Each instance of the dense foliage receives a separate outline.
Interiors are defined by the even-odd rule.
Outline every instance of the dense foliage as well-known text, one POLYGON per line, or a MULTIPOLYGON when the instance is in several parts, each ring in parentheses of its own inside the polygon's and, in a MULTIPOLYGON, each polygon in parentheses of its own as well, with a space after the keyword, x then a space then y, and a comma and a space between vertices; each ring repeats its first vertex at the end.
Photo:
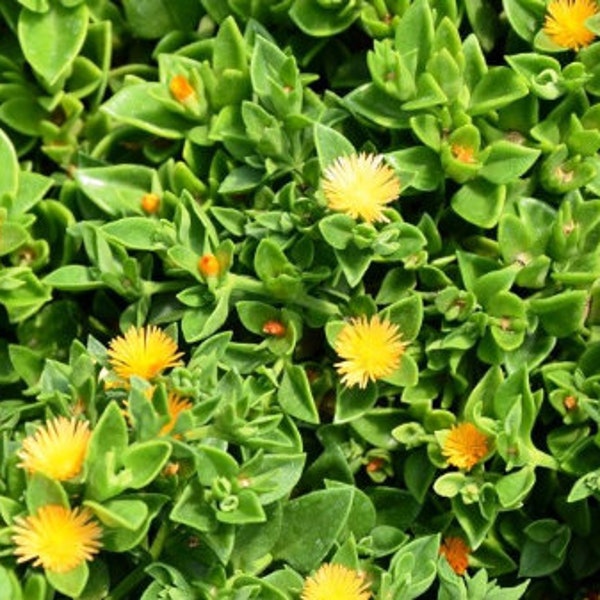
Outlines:
POLYGON ((349 600, 593 598, 600 581, 600 406, 600 41, 600 9, 594 0, 29 0, 3 0, 0 4, 0 521, 0 596, 17 600, 184 599, 349 600))

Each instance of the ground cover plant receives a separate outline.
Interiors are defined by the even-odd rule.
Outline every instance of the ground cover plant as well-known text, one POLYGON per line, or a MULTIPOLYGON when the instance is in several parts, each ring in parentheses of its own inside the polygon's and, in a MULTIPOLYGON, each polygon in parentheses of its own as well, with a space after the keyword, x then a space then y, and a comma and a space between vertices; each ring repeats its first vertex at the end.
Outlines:
POLYGON ((13 600, 108 599, 234 600, 589 599, 600 595, 600 436, 600 158, 600 4, 589 0, 5 0, 0 5, 0 597, 13 600))

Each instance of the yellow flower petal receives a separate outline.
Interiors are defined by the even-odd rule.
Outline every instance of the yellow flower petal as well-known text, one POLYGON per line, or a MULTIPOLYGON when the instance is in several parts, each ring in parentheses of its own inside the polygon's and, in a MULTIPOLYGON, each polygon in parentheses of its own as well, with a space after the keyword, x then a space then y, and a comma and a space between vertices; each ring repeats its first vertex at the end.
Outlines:
POLYGON ((463 423, 452 428, 446 438, 442 449, 442 453, 447 459, 448 463, 462 469, 469 470, 488 454, 488 439, 486 435, 481 432, 471 423, 463 423))
POLYGON ((301 596, 301 600, 369 600, 371 596, 369 585, 365 580, 364 575, 354 570, 338 564, 326 563, 321 566, 314 575, 306 579, 304 585, 301 596))
POLYGON ((19 466, 32 473, 39 472, 50 478, 62 481, 70 479, 76 476, 80 473, 86 454, 89 440, 91 434, 88 428, 88 423, 74 418, 57 417, 40 428, 32 435, 24 439, 18 455, 21 460, 19 466))
POLYGON ((15 518, 12 540, 16 547, 14 551, 18 562, 34 561, 33 566, 40 566, 51 572, 62 573, 69 571, 86 561, 91 560, 101 547, 100 539, 102 531, 100 527, 92 518, 92 514, 87 508, 71 510, 59 505, 47 505, 39 509, 35 515, 15 518))
POLYGON ((174 393, 170 393, 167 399, 168 412, 170 419, 160 430, 159 435, 166 435, 170 433, 174 427, 180 414, 185 411, 190 409, 194 406, 190 402, 174 393))
POLYGON ((174 340, 157 327, 150 326, 145 328, 130 328, 124 336, 120 336, 112 340, 109 345, 108 354, 111 366, 120 378, 127 379, 135 375, 150 381, 164 370, 181 364, 180 358, 183 353, 177 351, 177 346, 174 340))
POLYGON ((543 31, 554 43, 563 48, 578 50, 589 45, 594 40, 595 34, 585 24, 586 20, 599 12, 598 3, 594 0, 552 0, 547 7, 547 13, 544 24, 543 31))
POLYGON ((337 158, 325 171, 323 181, 323 189, 328 205, 331 210, 345 213, 356 219, 360 218, 368 223, 379 221, 383 222, 388 220, 382 211, 385 206, 397 198, 400 192, 400 181, 392 168, 383 163, 384 156, 362 153, 337 158))
POLYGON ((336 352, 343 360, 335 365, 343 383, 348 386, 358 385, 362 388, 366 387, 368 381, 375 381, 390 375, 398 368, 406 346, 401 340, 401 335, 397 326, 386 320, 380 320, 379 316, 375 315, 370 320, 364 316, 352 319, 344 326, 338 335, 334 345, 336 352))

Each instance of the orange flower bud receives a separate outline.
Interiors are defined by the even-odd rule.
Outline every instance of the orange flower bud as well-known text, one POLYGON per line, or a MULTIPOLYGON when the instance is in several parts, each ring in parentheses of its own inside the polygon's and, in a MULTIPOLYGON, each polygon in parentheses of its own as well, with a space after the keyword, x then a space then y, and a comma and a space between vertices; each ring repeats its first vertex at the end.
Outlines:
POLYGON ((215 276, 219 274, 220 270, 220 264, 218 260, 214 254, 204 254, 198 261, 198 269, 201 274, 205 277, 215 276))
POLYGON ((286 331, 284 324, 279 321, 275 320, 269 320, 263 325, 262 330, 263 333, 276 337, 282 337, 285 335, 286 331))
POLYGON ((195 95, 195 91, 187 78, 182 75, 176 75, 171 80, 169 84, 169 89, 174 98, 180 102, 184 102, 195 95))
POLYGON ((563 403, 564 408, 569 412, 574 410, 577 408, 578 404, 577 398, 575 396, 569 395, 564 398, 563 403))
POLYGON ((154 214, 159 211, 160 205, 160 200, 159 196, 153 193, 147 193, 142 197, 141 202, 141 206, 144 211, 149 214, 154 214))
POLYGON ((373 473, 378 471, 383 467, 385 462, 382 458, 376 457, 377 458, 373 458, 367 463, 366 467, 366 471, 370 473, 373 473))

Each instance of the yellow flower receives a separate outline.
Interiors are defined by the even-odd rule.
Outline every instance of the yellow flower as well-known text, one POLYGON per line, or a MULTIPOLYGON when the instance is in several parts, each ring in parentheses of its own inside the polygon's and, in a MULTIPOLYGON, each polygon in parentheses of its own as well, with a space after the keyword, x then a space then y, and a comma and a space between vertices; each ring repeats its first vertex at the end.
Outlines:
POLYGON ((595 39, 595 35, 585 24, 586 20, 598 13, 598 3, 594 0, 552 0, 547 7, 547 13, 543 28, 544 33, 556 44, 563 48, 578 50, 589 45, 595 39))
POLYGON ((453 427, 447 435, 442 449, 442 453, 447 459, 448 463, 459 468, 469 470, 487 454, 488 450, 488 437, 482 433, 472 423, 463 423, 453 427))
POLYGON ((124 336, 120 336, 112 340, 109 345, 108 355, 112 367, 119 377, 127 379, 135 375, 150 381, 164 370, 181 364, 180 358, 183 353, 177 351, 177 346, 174 340, 157 327, 150 326, 146 328, 130 328, 124 336))
POLYGON ((468 567, 468 560, 470 549, 463 539, 459 537, 449 537, 444 539, 442 545, 440 546, 439 553, 444 556, 451 567, 457 575, 463 575, 466 571, 468 567))
POLYGON ((335 365, 339 374, 342 375, 342 383, 348 386, 358 385, 362 388, 366 387, 368 381, 375 381, 390 375, 398 368, 406 346, 401 340, 401 335, 397 326, 386 320, 382 320, 376 315, 369 320, 366 316, 351 319, 342 329, 335 340, 334 349, 343 360, 335 365))
POLYGON ((19 563, 33 560, 33 566, 41 566, 48 571, 62 573, 69 571, 86 561, 91 560, 101 547, 100 537, 102 532, 100 527, 92 518, 92 514, 87 508, 71 510, 59 505, 48 505, 40 508, 35 515, 15 518, 12 539, 16 547, 14 551, 19 563))
POLYGON ((397 198, 400 192, 400 181, 392 168, 383 163, 384 155, 362 154, 338 157, 325 171, 323 182, 323 190, 330 209, 348 214, 355 219, 360 218, 369 223, 378 221, 383 222, 388 220, 382 211, 385 206, 397 198))
POLYGON ((89 440, 91 434, 88 428, 88 422, 73 418, 57 417, 40 428, 32 435, 23 440, 21 450, 17 453, 21 461, 18 465, 31 473, 39 472, 50 478, 62 481, 70 479, 76 476, 80 473, 86 454, 89 440))
POLYGON ((363 574, 339 564, 326 563, 321 566, 314 575, 306 579, 304 585, 301 596, 301 600, 370 600, 371 592, 363 574))
POLYGON ((175 393, 171 393, 168 395, 167 402, 168 412, 170 419, 160 430, 159 435, 166 435, 170 433, 175 426, 178 416, 183 412, 192 408, 194 406, 188 401, 180 397, 175 393))

